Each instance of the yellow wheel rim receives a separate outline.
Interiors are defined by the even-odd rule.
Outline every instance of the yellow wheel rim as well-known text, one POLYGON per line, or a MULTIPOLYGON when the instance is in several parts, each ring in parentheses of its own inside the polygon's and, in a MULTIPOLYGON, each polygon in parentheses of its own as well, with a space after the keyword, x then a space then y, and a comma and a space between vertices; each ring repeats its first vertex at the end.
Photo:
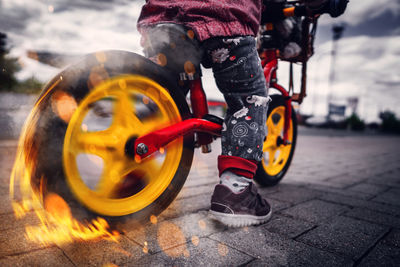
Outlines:
POLYGON ((110 79, 100 84, 81 101, 71 118, 66 132, 63 149, 63 161, 65 174, 68 185, 77 199, 88 208, 96 213, 108 216, 122 216, 139 211, 151 204, 165 191, 170 184, 179 166, 183 149, 183 137, 177 139, 158 152, 140 162, 136 162, 125 155, 124 148, 126 141, 133 136, 141 136, 147 133, 174 123, 181 121, 180 113, 174 101, 167 90, 154 81, 140 75, 125 75, 110 79), (102 123, 106 126, 99 127, 102 123))
MULTIPOLYGON (((274 176, 278 174, 282 171, 286 164, 289 158, 292 145, 290 144, 287 145, 279 144, 279 139, 283 140, 283 135, 285 111, 285 106, 279 106, 274 108, 268 117, 266 124, 268 129, 267 136, 266 140, 263 145, 263 157, 262 164, 264 169, 269 176, 274 176)), ((288 141, 293 142, 293 126, 291 119, 288 134, 288 141)))

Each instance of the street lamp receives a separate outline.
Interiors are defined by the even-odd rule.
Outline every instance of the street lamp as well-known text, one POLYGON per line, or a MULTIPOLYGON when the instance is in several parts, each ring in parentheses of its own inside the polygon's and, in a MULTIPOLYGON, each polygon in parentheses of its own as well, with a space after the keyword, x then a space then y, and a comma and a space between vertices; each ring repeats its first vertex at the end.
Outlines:
POLYGON ((336 113, 337 114, 342 113, 343 109, 344 108, 332 104, 332 87, 335 80, 335 73, 336 57, 337 53, 338 41, 342 36, 345 29, 345 25, 346 24, 343 23, 339 24, 334 24, 332 28, 333 36, 332 44, 331 59, 330 73, 329 77, 328 94, 328 121, 330 121, 331 117, 330 118, 331 115, 336 113))

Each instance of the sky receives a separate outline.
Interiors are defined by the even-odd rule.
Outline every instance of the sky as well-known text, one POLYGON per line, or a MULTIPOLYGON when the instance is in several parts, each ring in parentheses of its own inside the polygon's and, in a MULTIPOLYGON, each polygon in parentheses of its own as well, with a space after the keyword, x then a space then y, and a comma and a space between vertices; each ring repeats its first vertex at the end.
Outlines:
MULTIPOLYGON (((378 121, 378 112, 389 109, 400 116, 400 106, 397 102, 400 98, 400 0, 350 0, 346 14, 334 20, 325 14, 319 21, 314 56, 309 60, 308 79, 308 95, 300 108, 301 112, 308 114, 325 115, 327 111, 327 100, 329 95, 334 103, 347 103, 347 98, 359 97, 357 113, 368 122, 378 121), (335 68, 335 81, 329 85, 332 42, 332 27, 334 23, 346 25, 343 37, 339 40, 335 68)), ((22 71, 18 73, 18 79, 24 79, 33 76, 44 82, 59 72, 60 70, 29 59, 26 55, 27 50, 47 51, 78 55, 106 49, 122 49, 142 54, 139 42, 140 36, 136 29, 136 23, 141 7, 145 1, 113 0, 0 0, 0 30, 8 35, 11 55, 18 58, 23 67, 22 71)), ((217 89, 213 80, 211 71, 205 70, 203 82, 207 95, 213 99, 224 99, 217 89)), ((287 85, 288 65, 281 62, 278 75, 281 83, 287 85)), ((296 75, 295 86, 299 86, 299 75, 296 75)))

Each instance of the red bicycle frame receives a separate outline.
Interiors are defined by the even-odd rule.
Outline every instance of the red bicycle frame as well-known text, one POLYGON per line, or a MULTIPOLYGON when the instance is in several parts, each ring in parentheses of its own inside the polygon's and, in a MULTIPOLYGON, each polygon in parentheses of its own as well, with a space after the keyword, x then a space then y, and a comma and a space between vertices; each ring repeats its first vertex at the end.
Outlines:
POLYGON ((284 127, 283 144, 288 144, 288 132, 290 124, 290 119, 292 115, 292 99, 290 96, 288 91, 282 86, 277 83, 277 74, 276 72, 278 68, 278 57, 277 53, 278 53, 276 49, 271 49, 267 50, 264 50, 261 55, 262 61, 261 61, 267 86, 277 89, 283 96, 285 100, 285 108, 284 127))
MULTIPOLYGON (((212 136, 220 136, 222 127, 220 124, 203 119, 208 113, 207 99, 202 84, 201 79, 197 79, 190 82, 190 96, 193 118, 182 121, 170 126, 155 131, 147 134, 136 139, 131 143, 134 145, 126 149, 133 149, 136 159, 140 160, 150 155, 177 138, 195 132, 198 136, 198 144, 203 146, 208 145, 212 142, 212 136)), ((278 59, 277 50, 266 50, 261 54, 263 71, 266 79, 267 86, 277 89, 284 96, 286 105, 284 123, 284 129, 283 144, 288 144, 288 134, 290 119, 292 111, 292 99, 287 90, 277 83, 277 75, 278 59)))

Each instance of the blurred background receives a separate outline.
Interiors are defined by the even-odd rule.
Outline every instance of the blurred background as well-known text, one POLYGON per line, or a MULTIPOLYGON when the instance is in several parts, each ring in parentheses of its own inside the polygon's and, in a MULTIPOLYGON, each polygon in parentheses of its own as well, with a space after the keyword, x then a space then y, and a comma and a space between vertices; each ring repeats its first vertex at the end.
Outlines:
MULTIPOLYGON (((144 0, 0 0, 0 30, 1 34, 0 68, 0 113, 1 137, 11 137, 17 134, 41 87, 64 67, 84 54, 105 49, 123 49, 141 54, 140 37, 135 25, 144 0)), ((351 0, 344 15, 334 20, 325 14, 319 21, 314 56, 309 60, 308 75, 308 94, 301 106, 296 108, 300 117, 306 118, 309 126, 327 126, 327 115, 333 112, 342 121, 353 120, 359 130, 367 129, 400 132, 400 106, 398 102, 400 96, 400 0, 351 0), (330 103, 333 109, 328 109, 330 103), (336 35, 333 41, 334 31, 336 35)), ((224 101, 217 89, 210 70, 205 70, 203 80, 207 95, 210 100, 224 101)), ((289 68, 287 63, 281 62, 279 72, 279 82, 287 87, 289 68)), ((295 89, 300 87, 299 66, 295 74, 295 89)))

